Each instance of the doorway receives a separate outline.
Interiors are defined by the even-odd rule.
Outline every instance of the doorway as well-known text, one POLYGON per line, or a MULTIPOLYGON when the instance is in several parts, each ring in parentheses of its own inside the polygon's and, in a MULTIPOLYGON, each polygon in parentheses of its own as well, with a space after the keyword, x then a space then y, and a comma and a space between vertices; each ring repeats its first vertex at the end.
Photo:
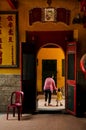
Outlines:
POLYGON ((51 75, 52 75, 56 84, 57 84, 57 59, 43 59, 42 62, 42 91, 43 89, 45 79, 51 75))
MULTIPOLYGON (((65 57, 64 52, 61 47, 60 47, 56 45, 55 44, 52 48, 48 48, 48 46, 42 48, 38 51, 37 58, 37 85, 36 84, 37 88, 37 108, 35 108, 39 111, 53 111, 64 110, 65 108, 65 75, 63 75, 63 69, 65 69, 65 63, 63 66, 63 59, 65 62, 65 57), (45 97, 43 89, 45 78, 49 76, 51 74, 53 74, 56 85, 57 86, 61 89, 63 97, 62 102, 63 105, 61 107, 60 105, 56 106, 57 102, 56 101, 57 95, 56 91, 53 92, 51 102, 52 106, 44 106, 45 101, 45 97)), ((52 44, 53 46, 53 43, 52 44)))
MULTIPOLYGON (((65 88, 63 89, 62 90, 63 94, 66 95, 65 102, 66 106, 65 110, 72 114, 76 115, 76 42, 72 41, 70 41, 70 36, 72 40, 73 38, 73 29, 72 31, 68 30, 70 31, 40 31, 32 32, 27 31, 27 35, 26 40, 27 42, 21 44, 21 83, 21 87, 24 92, 23 110, 25 114, 26 113, 30 112, 30 113, 34 112, 39 109, 38 108, 39 94, 41 94, 43 86, 42 85, 42 59, 53 59, 57 59, 58 62, 57 67, 57 86, 60 87, 65 88), (74 58, 72 58, 74 64, 71 64, 71 67, 75 66, 74 67, 75 69, 74 74, 74 78, 72 81, 68 76, 70 71, 71 74, 72 69, 68 69, 70 65, 69 62, 70 54, 74 54, 74 58), (64 56, 65 57, 61 58, 61 51, 64 56), (70 101, 72 102, 72 106, 69 105, 71 104, 70 101), (64 66, 64 60, 66 64, 64 66), (66 37, 67 41, 65 41, 65 39, 66 37), (31 74, 33 76, 30 76, 30 72, 31 74), (64 68, 65 70, 65 75, 64 72, 64 68), (27 72, 28 74, 28 79, 27 76, 27 72), (69 42, 68 40, 69 38, 69 42), (46 50, 47 48, 47 52, 46 50), (59 51, 60 49, 60 53, 59 51), (41 52, 41 56, 40 54, 41 52), (72 88, 73 86, 73 90, 72 88), (55 57, 56 55, 56 58, 55 57), (72 107, 72 110, 71 108, 72 107)), ((51 109, 52 111, 55 107, 56 112, 57 111, 56 106, 52 108, 51 109)), ((43 111, 44 109, 44 103, 43 105, 43 111)), ((50 110, 50 106, 48 109, 50 110)), ((57 96, 55 95, 54 95, 52 96, 57 96)), ((47 111, 47 109, 44 110, 47 111)), ((44 96, 43 94, 42 97, 44 96)))

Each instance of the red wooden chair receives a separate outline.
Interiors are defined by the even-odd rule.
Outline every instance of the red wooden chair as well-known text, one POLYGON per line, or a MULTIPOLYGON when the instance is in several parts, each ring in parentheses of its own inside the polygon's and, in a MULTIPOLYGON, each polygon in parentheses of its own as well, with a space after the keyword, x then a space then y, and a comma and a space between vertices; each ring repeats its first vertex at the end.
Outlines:
POLYGON ((7 119, 8 121, 8 116, 10 108, 14 109, 13 110, 13 117, 15 117, 15 111, 17 108, 18 116, 18 120, 20 120, 20 117, 22 113, 22 104, 24 96, 24 93, 21 91, 14 91, 13 93, 12 91, 11 98, 11 103, 8 105, 7 110, 7 119))

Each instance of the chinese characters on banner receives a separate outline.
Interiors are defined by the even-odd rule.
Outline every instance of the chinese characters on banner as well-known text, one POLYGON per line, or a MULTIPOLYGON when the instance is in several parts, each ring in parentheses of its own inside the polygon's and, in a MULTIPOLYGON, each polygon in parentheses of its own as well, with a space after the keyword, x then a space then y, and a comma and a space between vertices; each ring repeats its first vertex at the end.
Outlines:
POLYGON ((0 12, 0 65, 8 65, 6 66, 12 65, 16 65, 16 15, 11 13, 12 14, 8 13, 8 14, 3 13, 1 14, 0 12))

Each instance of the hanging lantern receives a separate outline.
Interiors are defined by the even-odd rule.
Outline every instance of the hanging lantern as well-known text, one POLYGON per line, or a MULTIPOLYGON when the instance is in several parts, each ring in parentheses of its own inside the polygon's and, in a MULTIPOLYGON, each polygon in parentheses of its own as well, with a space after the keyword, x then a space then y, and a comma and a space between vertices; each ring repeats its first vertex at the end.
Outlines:
POLYGON ((81 9, 79 9, 83 12, 86 12, 86 0, 81 0, 81 4, 80 2, 81 9))
POLYGON ((86 79, 86 54, 84 54, 81 58, 80 62, 80 66, 83 73, 84 73, 86 79))
POLYGON ((52 0, 47 0, 47 4, 50 6, 51 6, 52 0))

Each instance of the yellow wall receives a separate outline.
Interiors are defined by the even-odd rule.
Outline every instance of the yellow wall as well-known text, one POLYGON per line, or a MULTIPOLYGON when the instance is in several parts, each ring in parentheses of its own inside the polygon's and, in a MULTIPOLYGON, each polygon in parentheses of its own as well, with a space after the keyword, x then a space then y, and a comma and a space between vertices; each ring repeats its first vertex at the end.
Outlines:
MULTIPOLYGON (((86 43, 86 29, 82 27, 84 26, 81 24, 72 24, 72 22, 73 18, 78 14, 76 13, 81 13, 80 10, 80 2, 79 2, 76 0, 56 0, 52 1, 52 7, 56 7, 56 8, 60 7, 65 8, 71 10, 71 15, 70 24, 69 26, 65 24, 60 22, 58 23, 48 22, 44 23, 38 22, 32 24, 34 25, 30 26, 29 23, 29 10, 35 7, 39 7, 43 8, 44 7, 48 7, 47 0, 33 0, 35 1, 29 0, 18 0, 19 4, 18 9, 12 9, 8 3, 7 0, 0 0, 0 11, 18 11, 19 15, 19 21, 18 19, 19 29, 19 44, 21 44, 21 42, 25 42, 26 37, 25 34, 26 30, 33 31, 40 31, 44 30, 47 31, 51 30, 49 31, 62 30, 73 30, 77 29, 78 30, 78 34, 79 40, 81 43, 85 45, 86 43)), ((3 74, 10 74, 8 73, 15 74, 20 74, 20 67, 18 68, 12 68, 14 69, 8 68, 9 69, 5 68, 0 68, 0 73, 3 74)))
POLYGON ((64 53, 63 53, 62 49, 58 48, 49 48, 45 49, 47 48, 43 48, 39 50, 37 57, 38 61, 37 70, 37 91, 41 91, 42 89, 42 59, 56 59, 57 61, 57 86, 60 87, 64 87, 64 83, 65 79, 66 78, 62 77, 62 59, 66 58, 64 57, 64 53))

